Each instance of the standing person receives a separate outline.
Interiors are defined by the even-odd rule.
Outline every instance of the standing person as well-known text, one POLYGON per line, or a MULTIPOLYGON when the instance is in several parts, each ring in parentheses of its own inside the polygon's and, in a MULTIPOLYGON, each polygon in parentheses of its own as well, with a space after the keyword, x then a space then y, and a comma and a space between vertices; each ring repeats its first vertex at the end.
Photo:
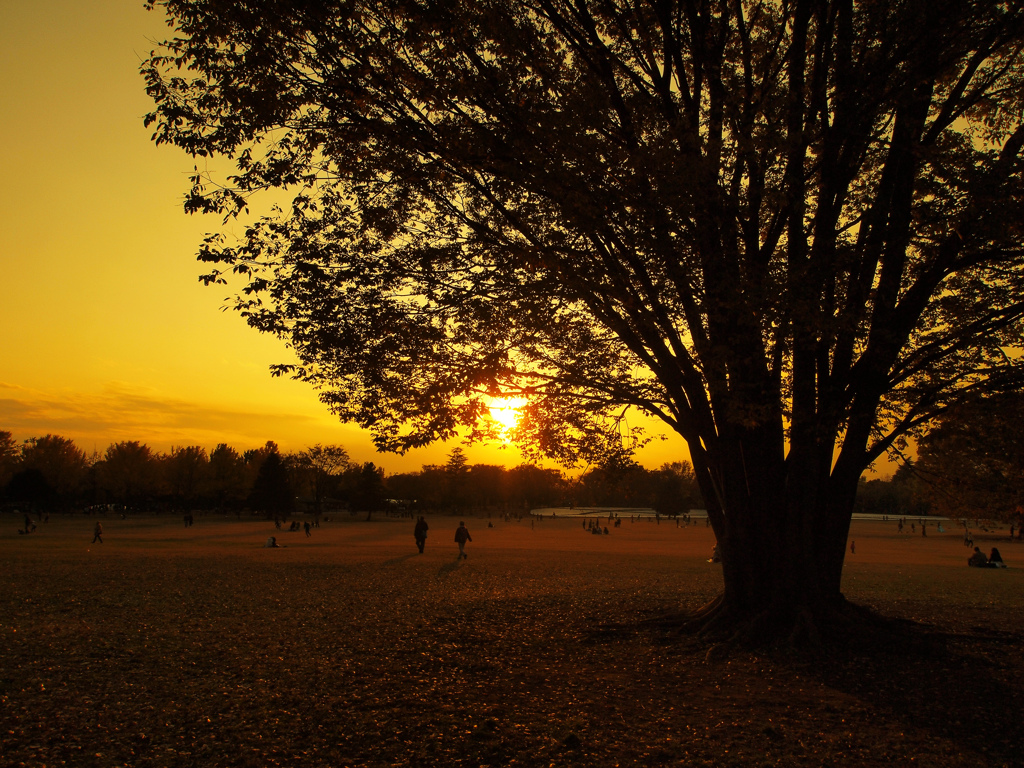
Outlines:
POLYGON ((102 539, 102 535, 103 531, 101 523, 97 521, 94 527, 94 538, 91 543, 103 543, 102 539))
POLYGON ((414 528, 414 538, 420 554, 424 552, 425 543, 429 527, 424 517, 420 516, 417 521, 414 528))
POLYGON ((455 533, 455 540, 459 547, 459 558, 464 559, 468 557, 465 553, 464 548, 466 542, 472 540, 468 530, 466 527, 464 522, 461 521, 455 533))
POLYGON ((305 521, 303 525, 306 537, 311 537, 311 525, 309 521, 305 521))

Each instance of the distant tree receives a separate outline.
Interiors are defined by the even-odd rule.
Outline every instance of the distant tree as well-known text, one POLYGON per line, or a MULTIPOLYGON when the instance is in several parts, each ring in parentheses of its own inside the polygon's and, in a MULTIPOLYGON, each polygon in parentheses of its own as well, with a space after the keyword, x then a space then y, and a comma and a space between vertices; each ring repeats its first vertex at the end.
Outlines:
POLYGON ((930 510, 928 502, 916 487, 917 483, 908 483, 905 478, 895 478, 887 480, 862 478, 859 485, 855 508, 855 513, 882 515, 893 517, 918 516, 929 514, 930 510))
POLYGON ((805 635, 847 610, 840 584, 859 477, 868 465, 962 398, 1021 382, 1024 296, 1024 4, 1019 0, 794 0, 790 2, 661 0, 451 0, 444 2, 261 0, 151 0, 168 15, 175 34, 144 65, 155 140, 235 166, 228 180, 196 170, 185 208, 232 218, 262 189, 289 190, 293 204, 245 228, 239 242, 212 235, 200 247, 210 283, 240 275, 237 307, 254 327, 288 339, 300 365, 279 367, 320 388, 322 399, 342 418, 370 428, 382 449, 402 450, 452 436, 477 422, 494 393, 528 396, 519 435, 566 461, 602 434, 602 417, 642 408, 684 437, 723 557, 724 595, 696 620, 753 637, 805 635))
POLYGON ((269 517, 287 516, 294 507, 294 492, 288 469, 282 456, 276 449, 268 453, 261 463, 249 499, 249 504, 253 509, 264 513, 269 517))
POLYGON ((464 480, 465 503, 469 508, 483 510, 503 506, 507 496, 506 481, 506 472, 504 466, 481 464, 468 465, 464 480))
POLYGON ((50 510, 57 502, 57 494, 45 477, 42 471, 34 467, 17 471, 6 486, 6 497, 11 501, 19 504, 23 504, 36 511, 50 510))
POLYGON ((237 451, 226 444, 220 443, 211 453, 209 459, 209 492, 216 505, 220 507, 229 506, 238 510, 247 497, 251 487, 247 480, 246 466, 243 457, 237 451))
POLYGON ((15 472, 19 454, 18 446, 10 431, 0 430, 0 494, 13 476, 15 472))
POLYGON ((508 493, 511 503, 520 509, 524 508, 528 509, 547 506, 555 506, 566 503, 569 495, 567 483, 561 472, 555 469, 544 469, 531 464, 522 464, 508 471, 508 493))
POLYGON ((604 506, 623 506, 646 507, 651 506, 654 502, 653 490, 648 471, 627 455, 621 454, 612 456, 582 476, 578 492, 581 500, 585 499, 589 505, 604 506))
POLYGON ((954 407, 940 418, 918 444, 918 459, 912 471, 920 480, 918 487, 935 512, 957 519, 982 517, 1009 521, 1017 517, 1018 509, 1024 506, 1024 392, 1006 392, 954 407))
POLYGON ((348 474, 353 483, 351 492, 350 501, 353 511, 367 511, 367 521, 371 520, 373 512, 382 509, 384 505, 385 494, 384 470, 378 468, 370 461, 360 466, 351 468, 348 474))
POLYGON ((652 487, 653 502, 652 506, 660 513, 670 515, 686 514, 690 509, 697 508, 701 505, 701 501, 695 475, 689 461, 664 463, 658 470, 650 473, 652 487))
POLYGON ((129 506, 139 506, 151 501, 158 491, 159 471, 158 458, 147 445, 136 441, 122 441, 109 445, 97 469, 101 488, 110 500, 129 506))
POLYGON ((70 504, 79 492, 88 467, 87 455, 70 439, 47 433, 44 437, 27 439, 22 447, 18 466, 20 470, 36 469, 40 472, 55 495, 53 503, 70 504))
POLYGON ((322 511, 322 502, 338 485, 341 476, 350 464, 348 453, 345 448, 339 445, 326 445, 317 444, 296 455, 296 466, 306 477, 313 496, 314 504, 314 514, 318 519, 322 511))
POLYGON ((186 508, 191 507, 201 493, 205 490, 209 472, 209 459, 205 449, 199 446, 188 446, 186 447, 172 447, 170 453, 163 458, 163 467, 168 489, 178 504, 186 508))
POLYGON ((278 445, 273 441, 268 441, 261 448, 245 450, 242 455, 243 465, 245 469, 247 485, 250 491, 254 485, 260 469, 263 463, 271 453, 280 453, 278 445))
POLYGON ((405 472, 387 476, 385 480, 387 493, 389 498, 415 503, 418 508, 425 509, 433 507, 431 495, 429 491, 422 472, 405 472))
POLYGON ((444 467, 444 489, 442 499, 444 505, 454 510, 460 510, 466 507, 468 503, 468 489, 469 467, 468 458, 462 448, 456 447, 449 454, 448 459, 444 467))

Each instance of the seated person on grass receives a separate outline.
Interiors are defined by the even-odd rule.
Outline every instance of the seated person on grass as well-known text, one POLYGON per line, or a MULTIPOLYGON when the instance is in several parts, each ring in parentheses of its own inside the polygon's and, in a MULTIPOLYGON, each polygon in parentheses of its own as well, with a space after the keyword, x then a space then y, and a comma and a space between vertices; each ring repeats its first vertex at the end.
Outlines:
POLYGON ((968 565, 971 567, 990 567, 988 559, 985 555, 978 547, 974 547, 974 552, 968 560, 968 565))
POLYGON ((1001 556, 1001 554, 997 548, 993 547, 989 557, 989 563, 990 567, 1001 568, 1005 568, 1006 566, 1001 556))

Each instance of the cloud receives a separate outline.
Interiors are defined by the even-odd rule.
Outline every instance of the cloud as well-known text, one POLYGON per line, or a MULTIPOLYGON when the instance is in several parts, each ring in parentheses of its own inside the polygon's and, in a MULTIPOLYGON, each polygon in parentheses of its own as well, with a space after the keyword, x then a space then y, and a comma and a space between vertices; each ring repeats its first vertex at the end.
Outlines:
POLYGON ((10 430, 20 439, 52 433, 71 438, 87 450, 123 440, 140 440, 159 450, 166 450, 172 445, 200 444, 209 447, 224 442, 243 448, 261 445, 271 438, 285 445, 296 442, 298 448, 309 442, 324 441, 323 432, 350 431, 327 414, 320 418, 310 414, 250 410, 231 405, 202 403, 167 396, 150 389, 112 382, 99 392, 89 393, 31 389, 0 381, 0 428, 10 430))

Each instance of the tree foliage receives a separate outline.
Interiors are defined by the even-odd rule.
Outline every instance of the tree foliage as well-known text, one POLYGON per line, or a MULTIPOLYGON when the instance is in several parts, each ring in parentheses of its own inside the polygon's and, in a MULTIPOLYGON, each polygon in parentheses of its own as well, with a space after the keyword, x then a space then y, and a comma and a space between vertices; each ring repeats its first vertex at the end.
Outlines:
POLYGON ((563 459, 601 448, 600 416, 641 408, 684 437, 724 555, 727 611, 748 618, 770 605, 792 617, 837 601, 850 516, 861 470, 937 415, 965 398, 1019 383, 1024 284, 1022 265, 1022 3, 985 0, 706 0, 494 0, 307 3, 301 0, 153 0, 168 15, 174 34, 142 67, 156 108, 147 118, 156 141, 234 164, 226 179, 197 168, 185 209, 235 217, 261 189, 289 189, 292 205, 250 224, 237 242, 212 234, 199 251, 214 283, 233 271, 243 280, 236 306, 255 328, 287 338, 298 354, 297 376, 316 385, 336 414, 372 429, 379 447, 400 451, 474 427, 493 393, 529 397, 518 436, 563 459))
POLYGON ((38 471, 54 495, 51 500, 58 503, 65 503, 76 495, 84 478, 88 463, 86 455, 72 440, 54 434, 47 434, 42 437, 29 439, 22 445, 18 466, 21 471, 30 470, 38 471))
POLYGON ((249 498, 249 504, 253 509, 261 511, 270 517, 286 516, 295 507, 295 498, 286 462, 279 452, 275 450, 270 452, 262 462, 257 473, 249 498))
POLYGON ((935 511, 956 519, 974 518, 1017 519, 1024 498, 1024 394, 1011 391, 959 406, 943 415, 919 444, 919 460, 912 466, 920 479, 919 489, 935 511))

